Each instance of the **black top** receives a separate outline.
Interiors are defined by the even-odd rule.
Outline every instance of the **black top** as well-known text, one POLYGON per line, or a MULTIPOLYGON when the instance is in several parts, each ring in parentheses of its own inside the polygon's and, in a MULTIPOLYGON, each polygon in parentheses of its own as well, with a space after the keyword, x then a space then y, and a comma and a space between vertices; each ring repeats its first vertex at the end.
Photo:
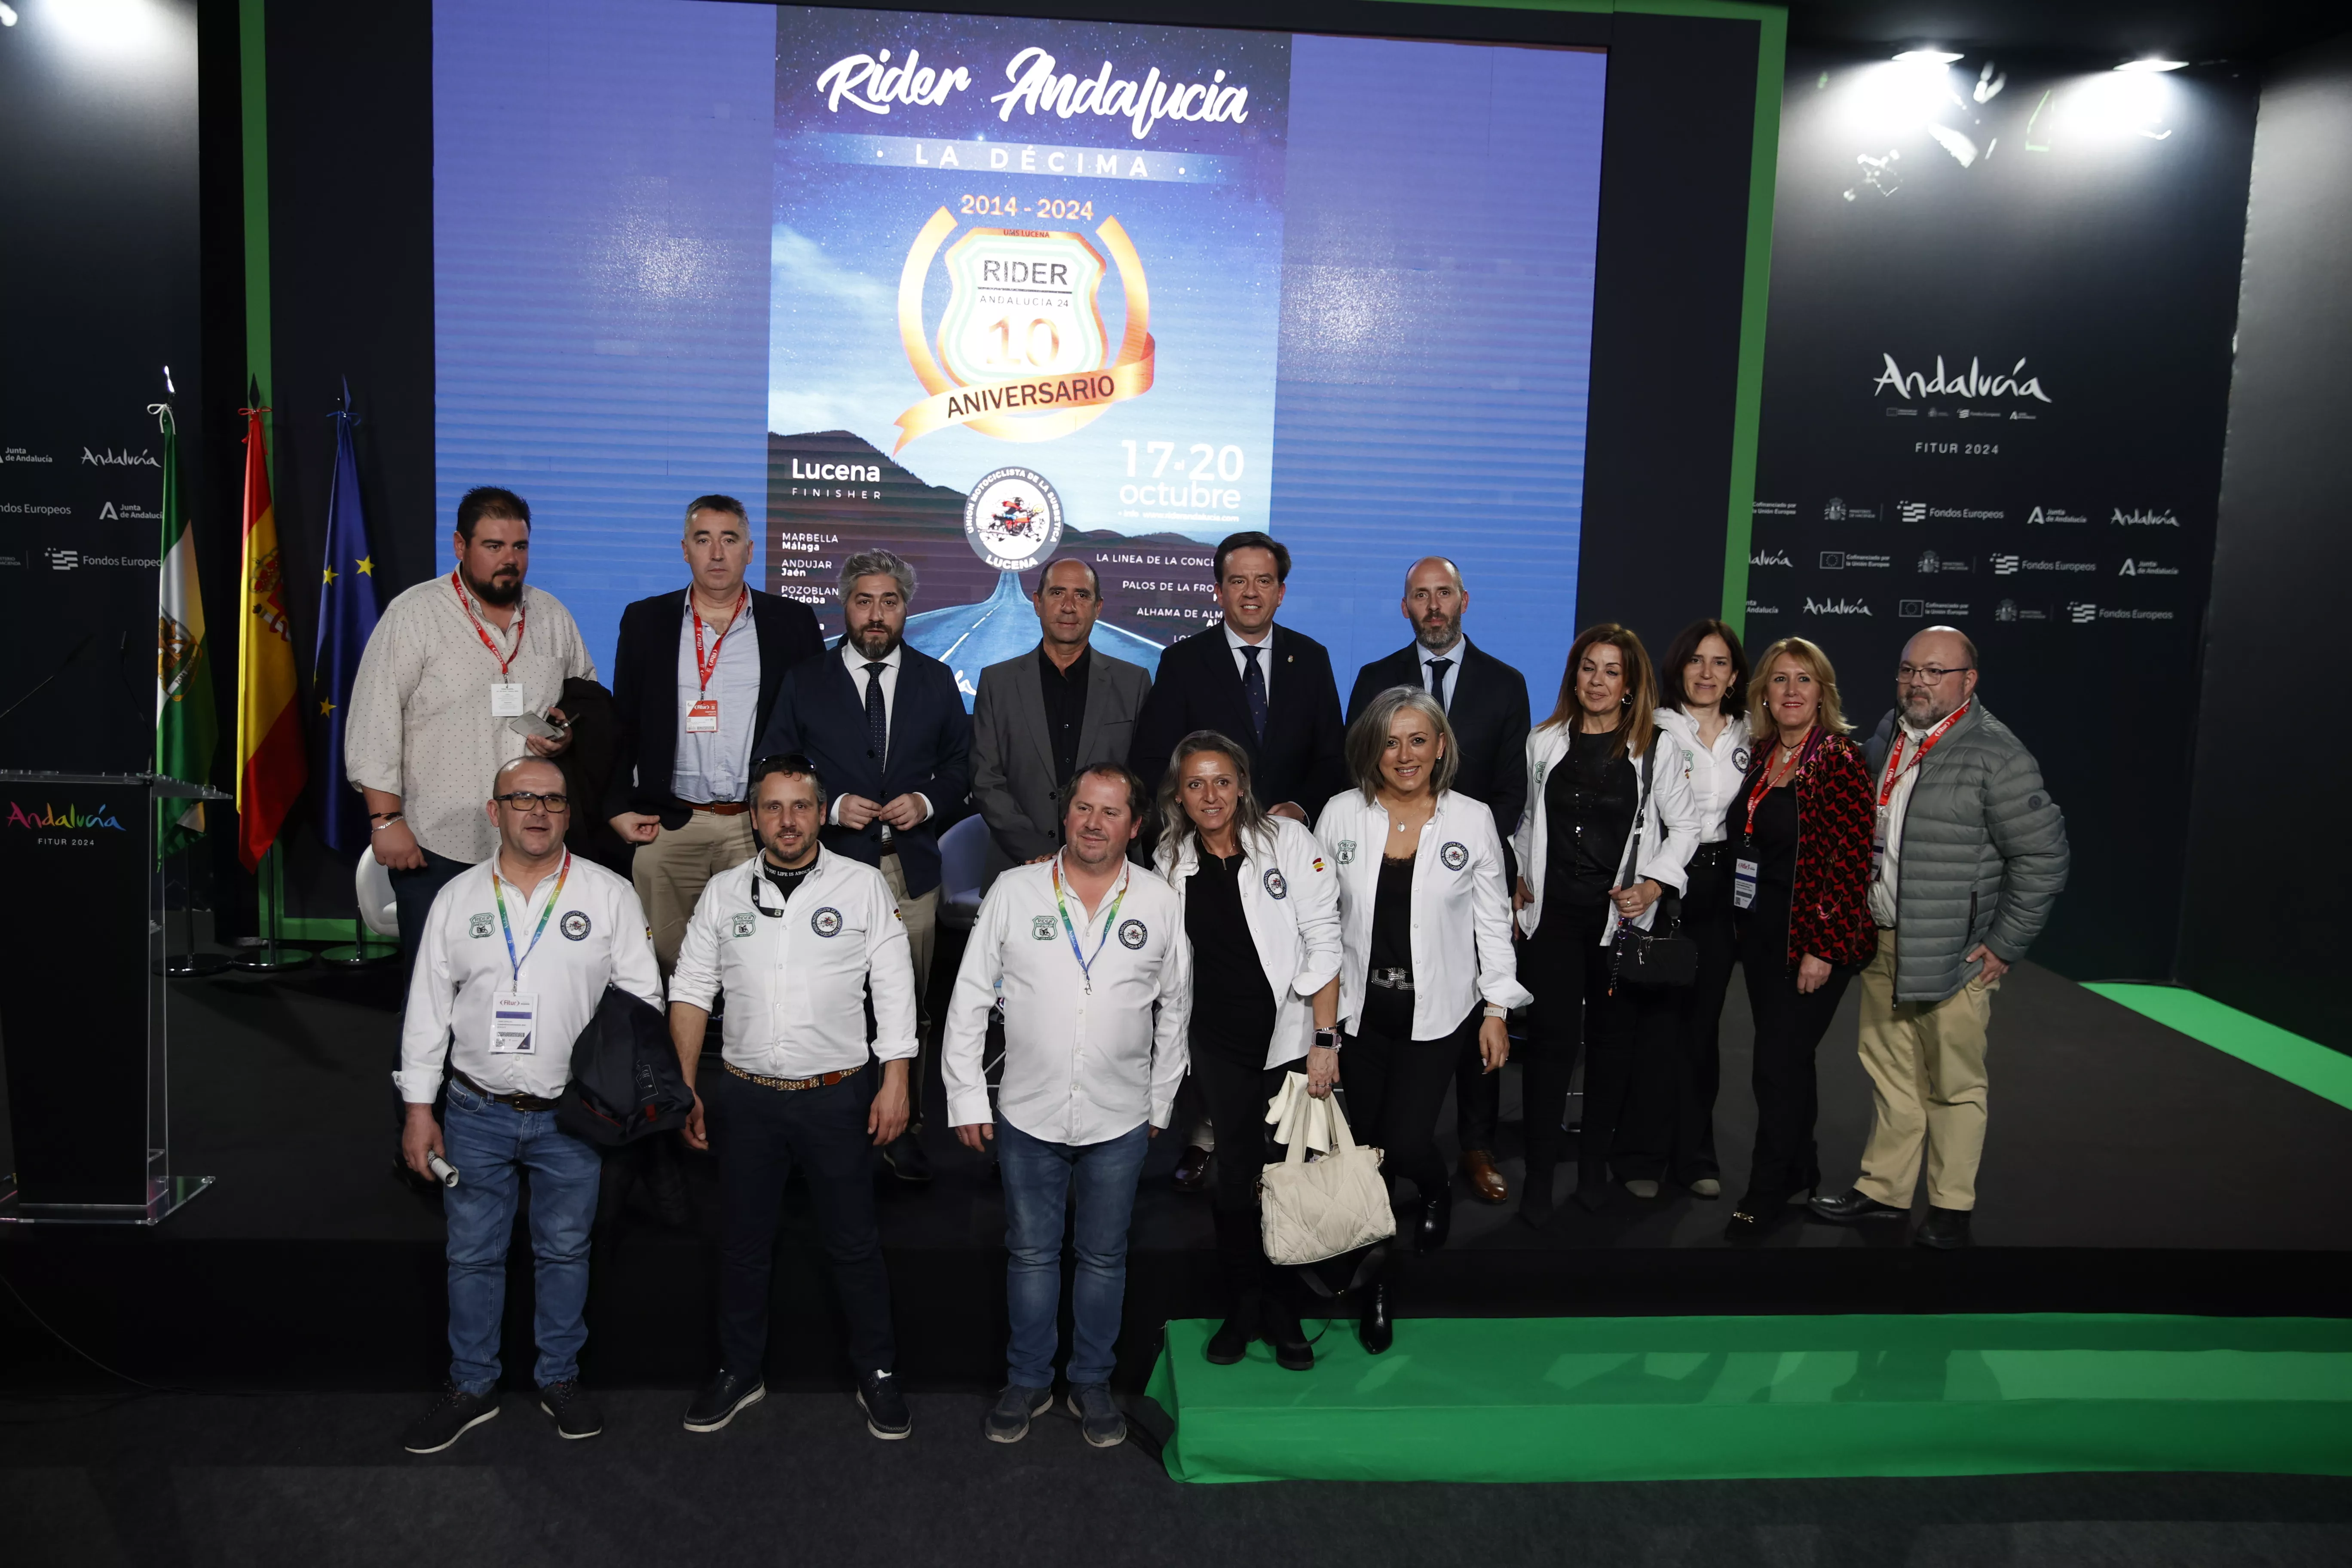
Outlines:
POLYGON ((1049 742, 1054 759, 1055 779, 1066 788, 1076 769, 1078 746, 1085 716, 1091 661, 1091 647, 1083 647, 1066 672, 1055 667, 1041 640, 1036 656, 1049 742))
POLYGON ((1247 926, 1239 889, 1244 857, 1218 858, 1202 848, 1185 894, 1185 931, 1192 946, 1195 977, 1188 1037, 1194 1051, 1210 1050, 1256 1068, 1264 1063, 1276 1018, 1276 1002, 1247 926))
POLYGON ((788 905, 791 897, 815 868, 817 862, 813 859, 808 865, 796 869, 779 868, 767 858, 764 853, 761 857, 761 868, 770 884, 780 892, 782 903, 788 905))
POLYGON ((1785 924, 1791 903, 1799 839, 1799 819, 1794 787, 1787 784, 1769 790, 1757 808, 1752 837, 1747 834, 1747 800, 1752 782, 1735 795, 1728 818, 1729 838, 1738 858, 1758 861, 1756 900, 1747 914, 1751 919, 1762 916, 1785 924))
MULTIPOLYGON (((1412 968, 1412 896, 1415 859, 1409 856, 1402 858, 1383 858, 1376 889, 1368 962, 1370 971, 1402 970, 1410 977, 1412 968)), ((1370 984, 1368 978, 1360 1032, 1394 1040, 1410 1040, 1413 1036, 1414 992, 1370 984)))
POLYGON ((1547 899, 1586 908, 1604 903, 1609 889, 1616 885, 1638 802, 1639 773, 1633 760, 1611 755, 1616 738, 1614 731, 1592 735, 1571 730, 1570 752, 1554 768, 1545 784, 1548 826, 1547 899))

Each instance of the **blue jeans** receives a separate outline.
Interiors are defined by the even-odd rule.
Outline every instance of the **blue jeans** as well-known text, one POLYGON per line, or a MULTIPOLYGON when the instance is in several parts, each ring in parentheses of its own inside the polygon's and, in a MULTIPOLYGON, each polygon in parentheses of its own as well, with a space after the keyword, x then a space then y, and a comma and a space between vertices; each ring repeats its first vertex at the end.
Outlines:
POLYGON ((506 1260, 524 1170, 530 1177, 530 1228, 535 1268, 535 1382, 541 1387, 577 1377, 577 1356, 587 1337, 583 1313, 588 1289, 590 1237, 600 1186, 601 1159, 596 1150, 561 1129, 552 1111, 527 1112, 483 1098, 453 1080, 446 1085, 444 1138, 447 1160, 460 1172, 460 1184, 445 1194, 452 1381, 467 1393, 488 1394, 500 1380, 499 1345, 506 1283, 506 1260))
POLYGON ((1074 1340, 1066 1373, 1072 1385, 1108 1383, 1115 1364, 1114 1346, 1121 1322, 1129 1233, 1133 1204, 1150 1136, 1148 1125, 1139 1125, 1124 1135, 1090 1145, 1067 1145, 1037 1140, 1000 1119, 994 1131, 1008 1215, 1009 1383, 1028 1387, 1051 1387, 1055 1352, 1066 1205, 1072 1184, 1076 1184, 1075 1239, 1076 1269, 1073 1300, 1074 1340))

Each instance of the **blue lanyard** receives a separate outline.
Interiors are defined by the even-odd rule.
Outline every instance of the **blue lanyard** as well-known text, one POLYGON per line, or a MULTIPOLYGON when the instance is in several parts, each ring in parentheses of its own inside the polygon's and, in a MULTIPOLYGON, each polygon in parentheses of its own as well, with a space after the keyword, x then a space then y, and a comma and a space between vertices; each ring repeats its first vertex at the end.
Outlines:
POLYGON ((499 883, 501 879, 494 862, 492 869, 494 899, 509 957, 513 986, 519 991, 520 968, 535 950, 560 899, 572 862, 572 857, 567 851, 553 889, 529 946, 517 957, 499 883))
POLYGON ((1053 866, 1051 874, 1061 921, 1071 949, 1081 969, 1087 993, 1091 995, 1091 963, 1098 959, 1108 938, 1131 877, 1131 869, 1122 877, 1121 886, 1103 918, 1102 928, 1091 957, 1083 952, 1067 908, 1059 874, 1058 857, 1053 866))

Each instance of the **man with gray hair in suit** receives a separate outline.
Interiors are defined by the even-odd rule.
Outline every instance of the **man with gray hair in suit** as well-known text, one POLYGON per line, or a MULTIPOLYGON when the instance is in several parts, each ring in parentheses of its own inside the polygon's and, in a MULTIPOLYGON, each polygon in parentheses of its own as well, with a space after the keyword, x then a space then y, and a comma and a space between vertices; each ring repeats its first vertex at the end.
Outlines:
POLYGON ((989 829, 987 881, 1012 866, 1050 859, 1062 847, 1061 823, 1069 783, 1082 769, 1099 763, 1123 763, 1128 754, 1135 719, 1150 689, 1150 678, 1141 667, 1093 650, 1088 643, 1102 605, 1098 576, 1087 563, 1066 557, 1046 565, 1033 597, 1043 636, 1034 651, 984 668, 980 679, 972 721, 972 794, 989 829))

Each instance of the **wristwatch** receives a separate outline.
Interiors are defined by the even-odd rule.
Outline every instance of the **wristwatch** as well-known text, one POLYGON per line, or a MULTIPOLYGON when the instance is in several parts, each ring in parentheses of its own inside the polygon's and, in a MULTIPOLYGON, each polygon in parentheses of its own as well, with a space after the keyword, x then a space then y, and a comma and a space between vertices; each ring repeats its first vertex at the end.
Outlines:
POLYGON ((1335 1028, 1318 1028, 1314 1034, 1314 1044, 1316 1047, 1338 1050, 1341 1045, 1339 1031, 1335 1028))

